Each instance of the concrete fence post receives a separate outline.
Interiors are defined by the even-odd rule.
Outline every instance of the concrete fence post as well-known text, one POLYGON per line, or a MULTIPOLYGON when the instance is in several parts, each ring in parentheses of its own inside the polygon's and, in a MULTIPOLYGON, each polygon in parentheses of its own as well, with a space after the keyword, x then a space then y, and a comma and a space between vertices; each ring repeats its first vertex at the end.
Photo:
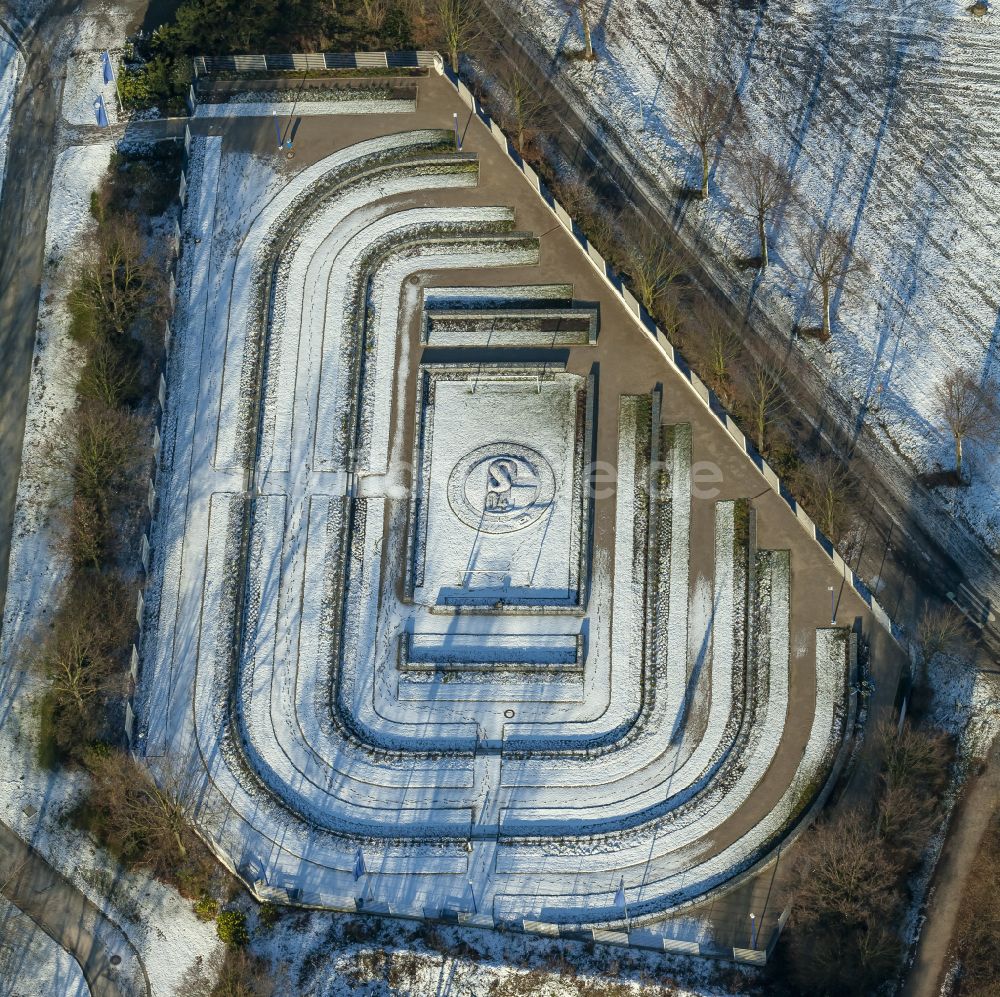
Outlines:
POLYGON ((147 574, 149 570, 150 550, 151 550, 148 538, 146 534, 143 534, 141 538, 140 555, 144 570, 147 574))
POLYGON ((133 743, 135 716, 130 700, 126 699, 125 706, 125 730, 127 741, 131 749, 133 743))
POLYGON ((157 495, 152 479, 150 479, 149 484, 147 498, 147 505, 151 516, 155 515, 155 507, 157 495))
POLYGON ((565 229, 572 234, 573 230, 573 222, 571 217, 568 213, 558 201, 554 201, 555 206, 554 208, 556 216, 565 229))
POLYGON ((133 643, 130 664, 130 674, 134 682, 138 680, 139 658, 138 647, 133 643))
POLYGON ((143 619, 144 603, 144 598, 143 593, 140 589, 138 593, 136 611, 136 622, 141 631, 143 619))

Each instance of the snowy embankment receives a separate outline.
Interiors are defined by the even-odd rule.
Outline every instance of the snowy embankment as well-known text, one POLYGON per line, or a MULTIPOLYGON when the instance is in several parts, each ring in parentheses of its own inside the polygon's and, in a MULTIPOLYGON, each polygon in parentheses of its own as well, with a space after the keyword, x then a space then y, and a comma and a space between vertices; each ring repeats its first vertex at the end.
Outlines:
POLYGON ((93 228, 88 201, 109 163, 113 146, 104 143, 66 148, 56 161, 46 234, 45 261, 13 533, 0 654, 0 750, 6 762, 0 769, 0 819, 33 845, 80 890, 123 928, 143 958, 157 994, 170 995, 180 975, 196 957, 208 957, 217 945, 212 928, 196 920, 189 905, 177 893, 140 874, 122 878, 118 866, 84 834, 64 825, 65 815, 76 804, 85 778, 79 771, 43 771, 36 762, 37 721, 33 705, 44 689, 42 681, 29 670, 31 650, 42 632, 69 568, 59 541, 60 513, 70 498, 66 482, 55 480, 45 456, 74 403, 74 376, 80 353, 69 337, 66 300, 76 269, 76 261, 93 228))
POLYGON ((0 197, 2 197, 3 181, 5 177, 7 152, 11 122, 18 83, 22 72, 23 61, 16 47, 0 28, 0 197))
MULTIPOLYGON (((799 340, 799 345, 836 400, 835 413, 848 433, 867 425, 917 473, 952 464, 952 442, 936 411, 935 388, 955 368, 983 382, 1000 379, 1000 257, 1000 157, 995 109, 1000 90, 1000 25, 995 17, 971 18, 963 3, 892 7, 861 0, 832 7, 806 7, 792 0, 768 4, 767 11, 734 9, 720 20, 694 0, 672 0, 654 10, 639 0, 623 0, 603 8, 594 25, 596 62, 561 60, 558 51, 579 45, 579 24, 558 0, 504 0, 505 13, 555 68, 561 90, 622 158, 640 164, 646 176, 636 181, 668 209, 676 186, 691 183, 697 159, 674 114, 674 86, 705 68, 736 83, 750 141, 788 167, 801 198, 801 209, 779 211, 771 228, 772 264, 762 279, 739 269, 736 260, 756 252, 753 224, 736 210, 734 137, 712 165, 708 203, 686 202, 682 224, 717 246, 716 277, 739 300, 752 299, 784 329, 816 323, 815 289, 810 287, 795 235, 817 221, 842 227, 871 271, 856 295, 836 294, 837 319, 830 343, 799 340)), ((1000 449, 995 438, 986 446, 969 448, 973 486, 946 498, 995 551, 1000 547, 1000 449)))

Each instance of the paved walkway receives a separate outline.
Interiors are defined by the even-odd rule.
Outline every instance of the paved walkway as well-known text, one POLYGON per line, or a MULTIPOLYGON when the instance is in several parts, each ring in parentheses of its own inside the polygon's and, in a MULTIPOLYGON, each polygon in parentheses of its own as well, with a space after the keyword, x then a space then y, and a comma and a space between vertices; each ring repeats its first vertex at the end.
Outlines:
POLYGON ((915 958, 903 991, 903 997, 938 997, 943 979, 948 967, 954 932, 969 874, 988 826, 1000 803, 1000 738, 996 739, 990 751, 985 771, 971 780, 955 811, 951 827, 933 878, 931 895, 915 958))
POLYGON ((128 997, 151 993, 146 970, 137 952, 122 930, 45 860, 43 856, 24 842, 5 824, 0 823, 0 866, 4 871, 0 884, 0 892, 78 961, 94 997, 128 997))

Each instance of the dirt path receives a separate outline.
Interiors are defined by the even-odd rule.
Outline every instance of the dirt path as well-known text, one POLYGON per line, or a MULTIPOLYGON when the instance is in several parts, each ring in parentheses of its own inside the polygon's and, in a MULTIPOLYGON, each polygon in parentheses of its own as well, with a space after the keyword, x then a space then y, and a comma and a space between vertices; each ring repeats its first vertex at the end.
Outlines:
POLYGON ((0 884, 0 892, 78 961, 94 997, 128 997, 151 992, 145 968, 137 952, 122 930, 45 860, 43 856, 28 845, 4 824, 0 823, 0 866, 4 871, 0 884))
POLYGON ((937 997, 948 965, 948 956, 967 878, 990 820, 1000 804, 1000 738, 996 739, 989 753, 985 772, 972 779, 957 807, 933 880, 926 915, 913 964, 903 991, 903 997, 937 997))

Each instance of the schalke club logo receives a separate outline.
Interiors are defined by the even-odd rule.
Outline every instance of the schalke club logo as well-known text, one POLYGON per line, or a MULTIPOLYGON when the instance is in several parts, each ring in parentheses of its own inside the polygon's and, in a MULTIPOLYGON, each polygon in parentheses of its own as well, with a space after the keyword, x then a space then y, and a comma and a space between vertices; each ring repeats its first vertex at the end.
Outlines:
POLYGON ((448 499, 452 509, 463 523, 483 533, 499 534, 520 530, 534 523, 551 507, 555 491, 554 475, 548 461, 534 449, 522 445, 498 442, 477 448, 461 459, 450 473, 448 484, 448 499))

